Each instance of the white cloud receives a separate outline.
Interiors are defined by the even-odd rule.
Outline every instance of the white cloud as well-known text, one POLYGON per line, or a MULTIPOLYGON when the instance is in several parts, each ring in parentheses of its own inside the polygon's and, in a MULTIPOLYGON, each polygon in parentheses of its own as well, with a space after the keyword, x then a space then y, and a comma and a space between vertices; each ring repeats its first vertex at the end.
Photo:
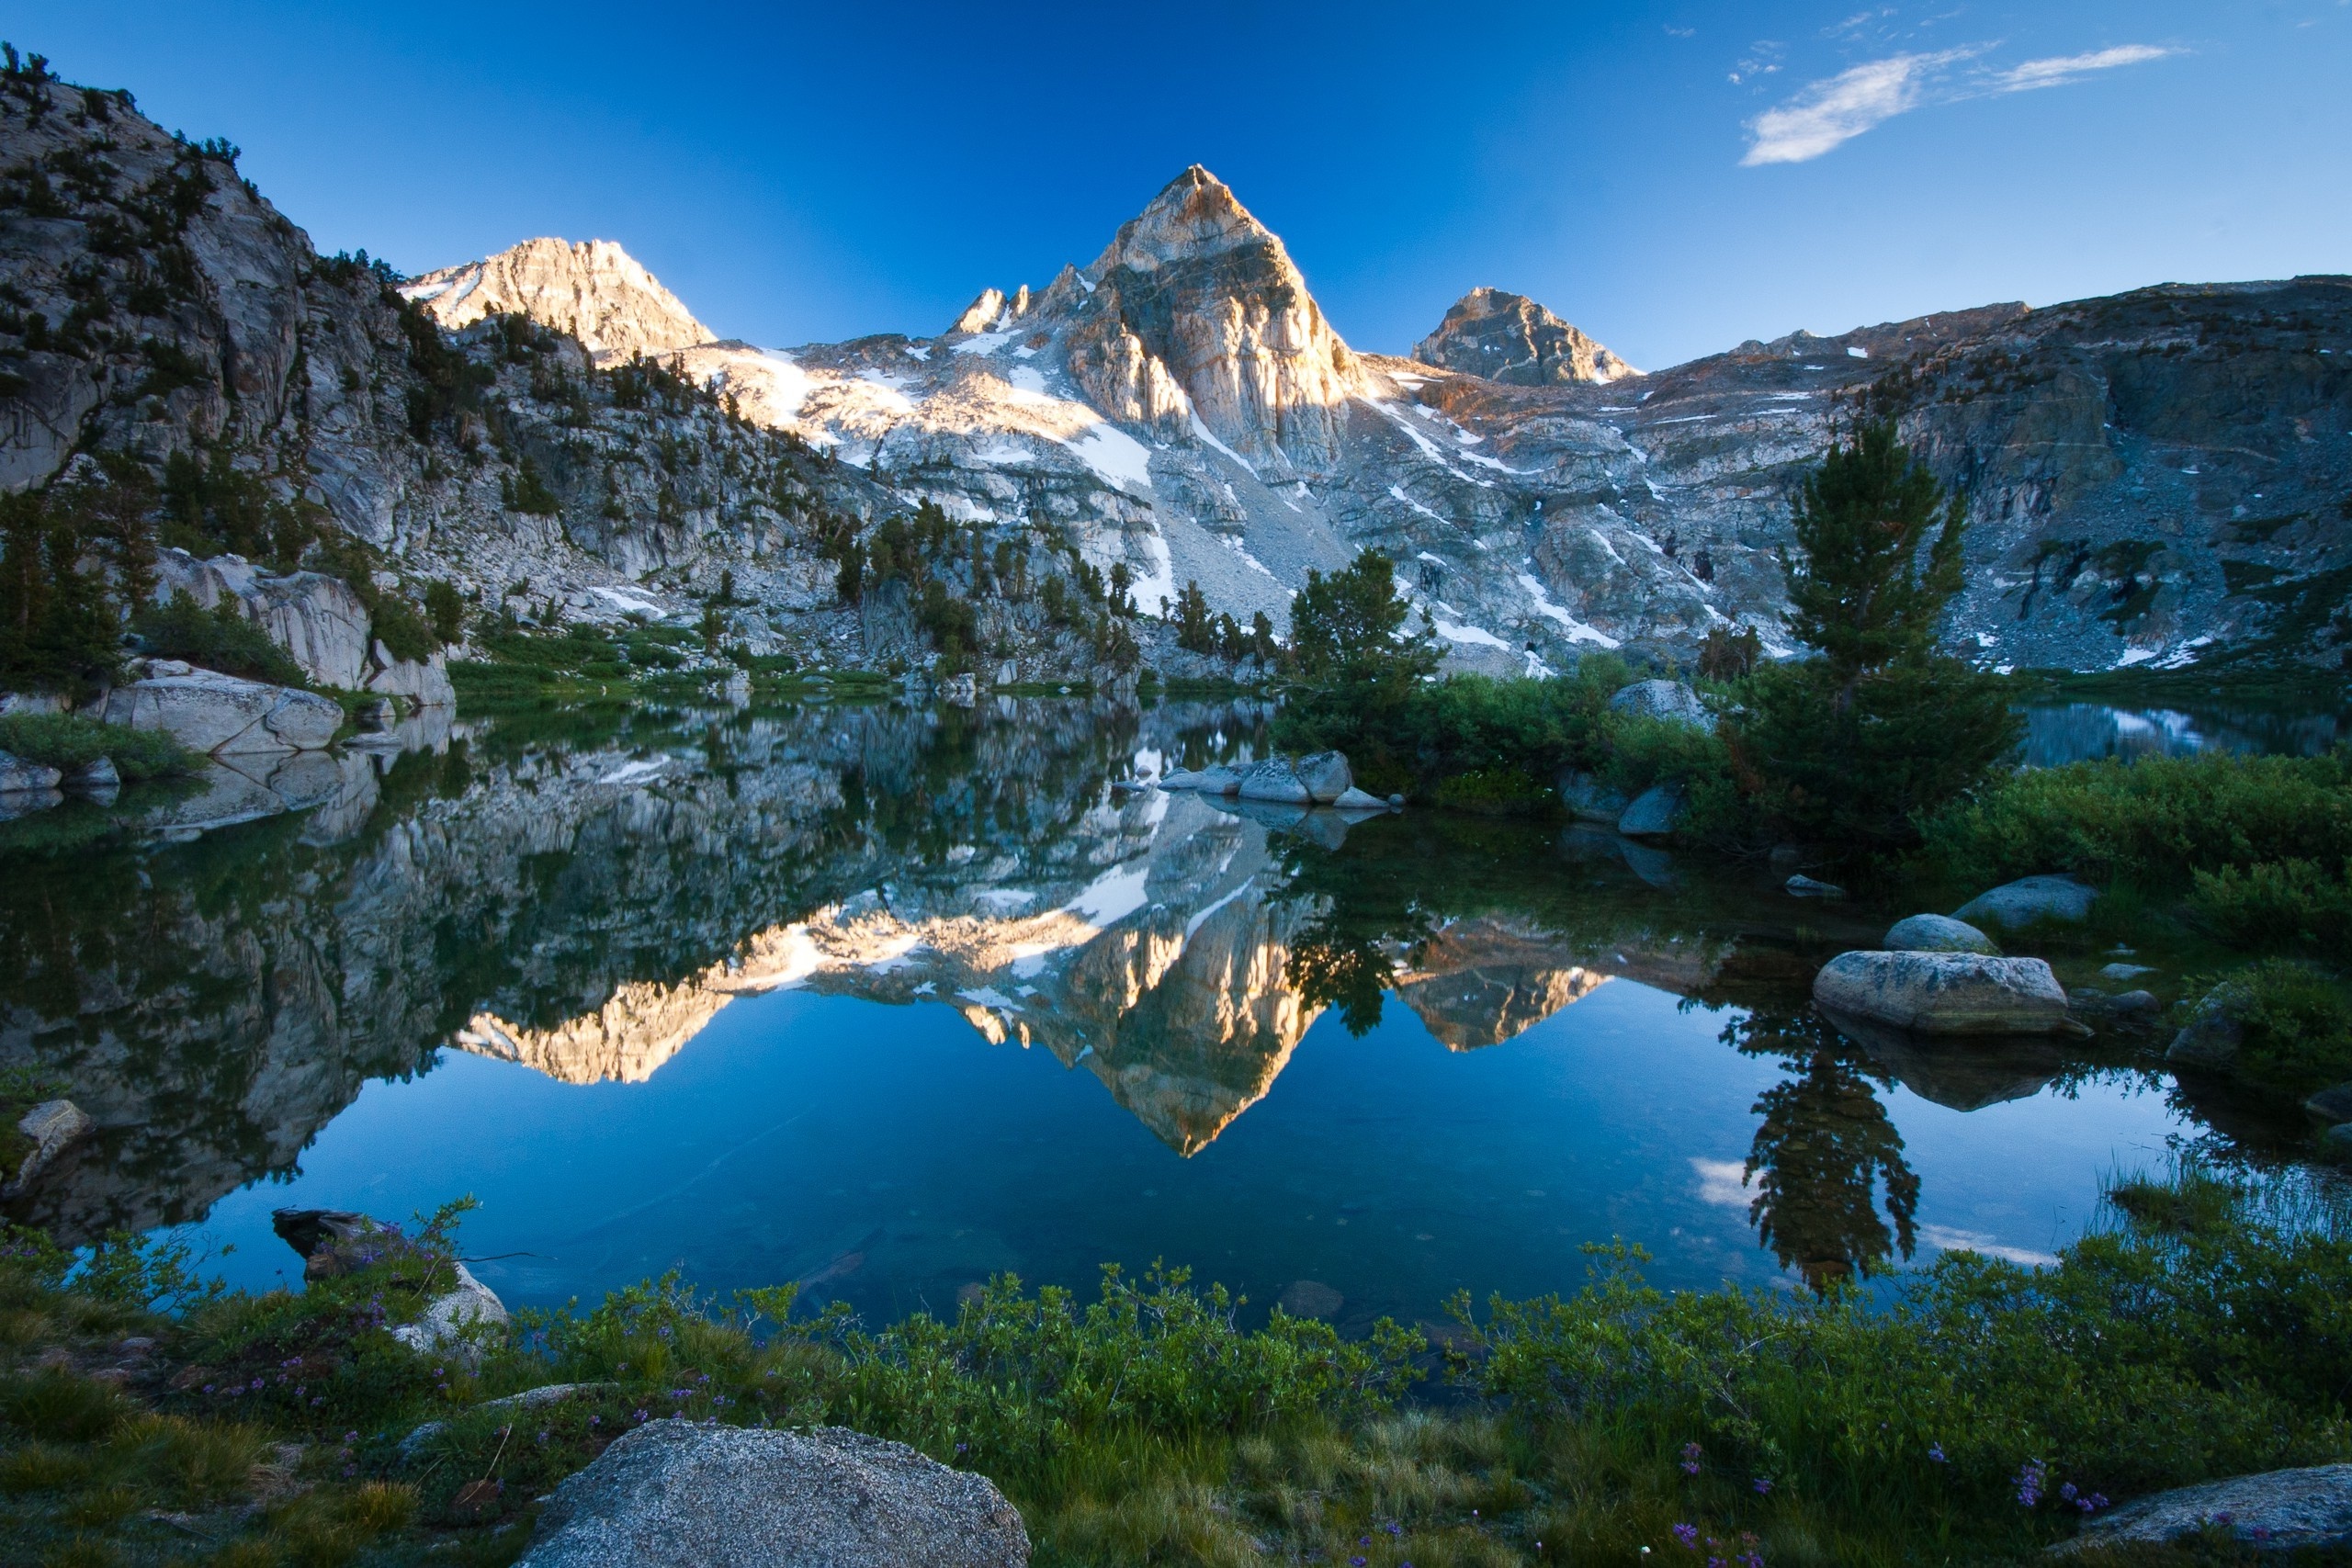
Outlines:
POLYGON ((2134 43, 2075 55, 2031 60, 2003 70, 1973 69, 1956 73, 1951 68, 1984 52, 1985 46, 1965 47, 1928 53, 1905 53, 1853 66, 1835 76, 1807 85, 1786 103, 1764 112, 1747 124, 1752 138, 1743 166, 1801 163, 1815 159, 1895 117, 1922 107, 2069 85, 2096 73, 2172 56, 2180 51, 2134 43))
POLYGON ((1921 104, 1931 75, 1967 52, 1952 51, 1930 54, 1905 54, 1852 67, 1834 77, 1809 85, 1787 104, 1764 112, 1750 123, 1753 141, 1742 164, 1748 166, 1809 161, 1921 104))
POLYGON ((1754 1195, 1754 1187, 1744 1165, 1736 1161, 1693 1158, 1689 1161, 1700 1179, 1699 1196, 1701 1202, 1746 1210, 1754 1195))
POLYGON ((2031 90, 2071 84, 2087 73, 2161 59, 2179 51, 2150 45, 2124 45, 2076 55, 2029 61, 1997 75, 1996 90, 2006 93, 2031 90))
POLYGON ((2052 1254, 2036 1249, 2003 1245, 1984 1234, 1932 1224, 1920 1227, 1919 1237, 1930 1247, 1941 1251, 1972 1251, 2027 1267, 2054 1266, 2059 1260, 2052 1254))

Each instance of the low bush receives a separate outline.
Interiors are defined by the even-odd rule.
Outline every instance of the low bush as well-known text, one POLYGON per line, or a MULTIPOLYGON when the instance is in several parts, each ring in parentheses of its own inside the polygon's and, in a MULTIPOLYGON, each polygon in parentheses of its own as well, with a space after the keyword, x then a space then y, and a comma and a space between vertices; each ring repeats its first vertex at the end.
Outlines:
POLYGON ((163 733, 107 725, 73 714, 20 714, 0 716, 0 750, 68 773, 103 757, 112 761, 119 777, 128 784, 193 773, 204 759, 163 733))
POLYGON ((1973 799, 1943 811, 1927 824, 1922 863, 1957 881, 1984 886, 2030 874, 2070 873, 2097 883, 2132 882, 2151 891, 2188 893, 2200 872, 2215 877, 2237 867, 2238 880, 2215 886, 2204 897, 2216 917, 2261 922, 2315 886, 2310 878, 2282 870, 2266 874, 2259 888, 2246 879, 2254 867, 2300 861, 2335 867, 2352 858, 2352 749, 2315 758, 2245 757, 2215 752, 2183 758, 2109 759, 2015 773, 1973 799))
POLYGON ((209 611, 185 594, 175 594, 164 604, 143 604, 132 615, 131 626, 152 656, 182 660, 203 669, 282 685, 302 687, 310 683, 300 666, 272 639, 265 628, 243 616, 232 602, 224 598, 209 611))
POLYGON ((2338 873, 2312 860, 2292 859, 2245 866, 2226 865, 2216 871, 2194 869, 2189 904, 2192 910, 2231 945, 2248 951, 2304 951, 2339 954, 2352 952, 2352 861, 2346 861, 2338 873))
POLYGON ((2225 974, 2205 992, 2205 1005, 2229 1014, 2241 1029, 2241 1043, 2232 1071, 2258 1086, 2298 1097, 2352 1078, 2352 988, 2340 977, 2312 964, 2276 957, 2225 974))

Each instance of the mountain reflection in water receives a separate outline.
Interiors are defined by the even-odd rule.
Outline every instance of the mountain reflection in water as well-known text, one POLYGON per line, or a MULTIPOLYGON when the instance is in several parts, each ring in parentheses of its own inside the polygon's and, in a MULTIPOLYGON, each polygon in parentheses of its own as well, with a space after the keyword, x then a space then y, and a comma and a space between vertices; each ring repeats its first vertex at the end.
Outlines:
MULTIPOLYGON (((394 761, 360 799, 175 841, 7 859, 0 903, 0 1063, 56 1077, 102 1128, 17 1199, 11 1213, 69 1239, 199 1220, 248 1183, 284 1178, 371 1081, 428 1073, 447 1045, 572 1085, 649 1085, 740 999, 788 989, 889 1007, 944 1005, 988 1043, 1035 1048, 1090 1075, 1169 1151, 1198 1157, 1266 1097, 1321 1015, 1363 1036, 1397 1002, 1444 1052, 1487 1053, 1623 980, 1679 998, 1741 1058, 1778 1065, 1752 1108, 1752 1149, 1726 1176, 1695 1156, 1674 1203, 1736 1205, 1781 1264, 1816 1282, 1913 1256, 1922 1189, 1883 1096, 1895 1085, 1959 1111, 2030 1097, 2086 1063, 1845 1039, 1810 1014, 1803 998, 1819 961, 1883 931, 1885 912, 1790 900, 1761 873, 1710 871, 1601 832, 1417 812, 1363 819, 1111 787, 1114 779, 1262 750, 1264 709, 1169 703, 1154 708, 1003 700, 976 710, 866 706, 629 715, 598 710, 460 724, 394 761)), ((1670 1114, 1689 1086, 1660 1082, 1656 1111, 1670 1114)), ((1548 1134, 1521 1125, 1510 1136, 1540 1151, 1548 1134)), ((1611 1215, 1634 1197, 1594 1198, 1611 1215)))

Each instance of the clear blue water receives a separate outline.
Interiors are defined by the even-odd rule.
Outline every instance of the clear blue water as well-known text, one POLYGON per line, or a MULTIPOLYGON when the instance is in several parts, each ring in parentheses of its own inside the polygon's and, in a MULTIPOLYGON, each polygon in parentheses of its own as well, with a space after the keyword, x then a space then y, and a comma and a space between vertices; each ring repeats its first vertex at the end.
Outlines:
POLYGON ((1911 911, 1792 899, 1770 874, 1670 857, 1597 832, 1409 812, 1351 825, 1108 787, 1140 766, 1247 755, 1263 738, 1259 710, 1006 704, 976 712, 842 707, 751 713, 548 716, 420 737, 413 753, 356 763, 335 803, 176 842, 107 842, 65 854, 15 852, 0 892, 0 1060, 58 1078, 103 1127, 12 1211, 76 1240, 117 1225, 185 1236, 244 1285, 298 1277, 270 1211, 330 1206, 398 1218, 471 1194, 463 1249, 509 1302, 550 1305, 673 1269, 710 1291, 791 1280, 876 1319, 942 1309, 996 1272, 1089 1291, 1101 1265, 1166 1263, 1359 1329, 1379 1315, 1431 1321, 1455 1290, 1526 1295, 1579 1284, 1587 1245, 1622 1237, 1648 1248, 1662 1284, 1780 1283, 1923 1260, 1955 1247, 2043 1259, 2093 1224, 2104 1179, 2165 1162, 2175 1143, 2261 1139, 2117 1043, 1872 1053, 1813 1020, 1804 998, 1813 966, 1911 911))

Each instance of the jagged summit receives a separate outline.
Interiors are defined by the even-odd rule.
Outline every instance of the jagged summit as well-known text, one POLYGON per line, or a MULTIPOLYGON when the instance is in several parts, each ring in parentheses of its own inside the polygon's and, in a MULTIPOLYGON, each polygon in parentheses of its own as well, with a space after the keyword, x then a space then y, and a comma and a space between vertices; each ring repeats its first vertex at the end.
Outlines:
POLYGON ((423 306, 445 329, 456 331, 494 313, 517 313, 575 337, 601 360, 683 349, 713 341, 717 335, 693 317, 687 308, 617 243, 599 239, 572 244, 558 238, 533 238, 485 259, 430 272, 402 286, 401 292, 423 306))
POLYGON ((1463 297, 1448 311, 1438 329, 1414 347, 1412 358, 1434 367, 1512 385, 1603 384, 1641 373, 1616 355, 1534 300, 1515 293, 1481 286, 1463 297))
POLYGON ((1090 269, 1098 282, 1102 274, 1121 265, 1147 271, 1170 263, 1207 256, 1246 246, 1265 246, 1283 266, 1296 275, 1278 238, 1242 206, 1232 191, 1202 165, 1193 164, 1165 186, 1136 217, 1125 223, 1090 269))

